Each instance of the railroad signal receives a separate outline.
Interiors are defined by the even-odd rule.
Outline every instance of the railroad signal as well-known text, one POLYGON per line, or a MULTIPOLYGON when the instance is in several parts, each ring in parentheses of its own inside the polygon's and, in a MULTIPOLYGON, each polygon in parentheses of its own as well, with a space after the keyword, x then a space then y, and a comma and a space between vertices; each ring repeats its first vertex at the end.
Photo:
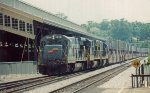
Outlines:
POLYGON ((140 65, 140 60, 138 59, 136 59, 132 61, 131 65, 136 68, 138 68, 140 65))

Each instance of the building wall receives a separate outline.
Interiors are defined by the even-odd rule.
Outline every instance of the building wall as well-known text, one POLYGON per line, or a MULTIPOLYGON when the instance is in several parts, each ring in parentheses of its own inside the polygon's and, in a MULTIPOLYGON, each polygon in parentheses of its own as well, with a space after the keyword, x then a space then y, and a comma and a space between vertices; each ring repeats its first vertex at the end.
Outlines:
POLYGON ((0 75, 4 75, 15 74, 36 74, 37 73, 37 69, 36 62, 32 61, 24 61, 22 62, 6 62, 8 63, 4 62, 0 62, 0 75))

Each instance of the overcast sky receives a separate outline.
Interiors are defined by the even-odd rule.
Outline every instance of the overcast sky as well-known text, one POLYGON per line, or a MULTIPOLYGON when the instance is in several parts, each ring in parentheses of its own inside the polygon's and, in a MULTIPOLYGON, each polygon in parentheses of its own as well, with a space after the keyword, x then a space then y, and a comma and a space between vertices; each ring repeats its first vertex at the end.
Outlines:
POLYGON ((129 21, 137 21, 135 20, 142 22, 150 23, 150 0, 22 0, 29 3, 44 10, 48 11, 54 14, 61 12, 68 16, 68 20, 69 20, 78 24, 88 23, 86 22, 88 21, 92 21, 101 22, 103 18, 104 19, 109 19, 107 20, 115 19, 119 19, 124 18, 128 20, 129 21))

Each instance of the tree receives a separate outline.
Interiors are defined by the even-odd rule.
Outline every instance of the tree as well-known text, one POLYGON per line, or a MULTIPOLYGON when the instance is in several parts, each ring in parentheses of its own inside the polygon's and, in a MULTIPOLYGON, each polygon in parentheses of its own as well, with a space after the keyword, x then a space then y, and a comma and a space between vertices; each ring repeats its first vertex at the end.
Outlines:
POLYGON ((131 26, 128 21, 127 21, 123 19, 119 20, 111 20, 111 34, 114 39, 120 39, 118 40, 128 41, 131 37, 131 26))
POLYGON ((108 31, 110 28, 110 22, 108 20, 104 19, 99 25, 99 28, 104 31, 108 31))
POLYGON ((134 22, 130 23, 132 27, 132 36, 135 37, 140 37, 141 25, 142 23, 135 21, 137 22, 134 22))
POLYGON ((150 41, 150 23, 143 23, 135 21, 136 22, 128 22, 127 20, 123 19, 117 20, 117 19, 109 21, 105 19, 100 23, 97 23, 93 21, 89 21, 87 22, 89 23, 80 25, 85 28, 88 32, 96 35, 108 38, 112 38, 121 40, 126 41, 130 41, 130 43, 132 39, 138 40, 139 41, 149 39, 150 41))
POLYGON ((97 28, 98 27, 98 23, 92 21, 88 21, 88 23, 86 24, 81 24, 82 28, 83 26, 89 33, 91 30, 91 29, 96 27, 97 28))
POLYGON ((141 27, 140 34, 140 38, 141 40, 150 39, 150 24, 148 23, 146 24, 142 24, 141 27))

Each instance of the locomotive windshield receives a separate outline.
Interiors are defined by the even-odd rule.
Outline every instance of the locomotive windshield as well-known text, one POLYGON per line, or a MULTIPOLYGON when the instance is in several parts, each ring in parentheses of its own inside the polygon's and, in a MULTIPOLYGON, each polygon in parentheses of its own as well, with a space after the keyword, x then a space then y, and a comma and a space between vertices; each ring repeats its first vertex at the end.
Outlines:
POLYGON ((69 42, 68 38, 62 35, 50 35, 43 37, 41 40, 41 48, 42 48, 46 45, 55 45, 53 44, 58 45, 69 46, 70 40, 69 42))
POLYGON ((42 38, 41 41, 41 45, 40 46, 43 51, 43 55, 46 56, 47 56, 51 59, 62 59, 63 57, 68 55, 68 50, 70 46, 70 41, 67 37, 62 35, 58 35, 54 34, 55 35, 48 35, 42 38), (54 49, 56 51, 57 49, 57 52, 54 52, 54 49))

